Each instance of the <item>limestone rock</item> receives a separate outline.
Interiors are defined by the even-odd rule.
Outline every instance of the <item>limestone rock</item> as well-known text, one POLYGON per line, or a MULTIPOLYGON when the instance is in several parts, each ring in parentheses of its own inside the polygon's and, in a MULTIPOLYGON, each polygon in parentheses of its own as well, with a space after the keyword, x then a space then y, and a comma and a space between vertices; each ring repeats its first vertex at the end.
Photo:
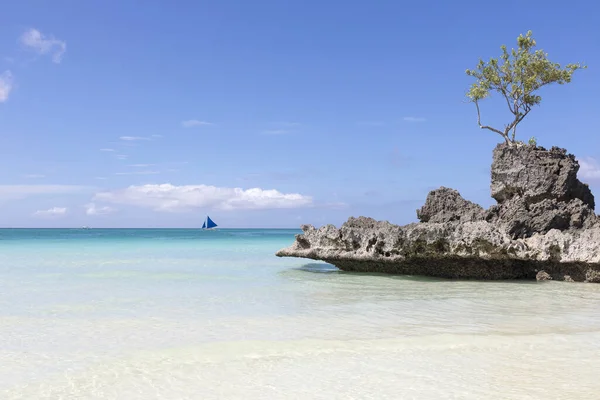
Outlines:
POLYGON ((310 225, 302 225, 303 234, 298 235, 291 246, 277 252, 277 256, 300 257, 326 261, 345 271, 377 272, 471 279, 548 279, 585 282, 600 282, 600 225, 594 212, 594 198, 588 187, 577 179, 578 164, 574 157, 562 149, 554 148, 548 150, 533 146, 508 146, 503 144, 497 146, 493 155, 491 192, 498 203, 487 210, 465 199, 455 190, 443 187, 430 192, 422 208, 416 212, 420 222, 399 226, 365 217, 351 218, 338 229, 331 224, 317 229, 310 225))
POLYGON ((593 282, 600 281, 600 228, 592 228, 575 232, 564 232, 554 229, 544 235, 536 234, 529 238, 514 240, 494 224, 484 221, 457 223, 415 223, 399 227, 386 221, 376 221, 370 218, 352 218, 338 229, 331 225, 317 229, 310 225, 303 226, 304 233, 297 236, 294 245, 276 252, 278 256, 300 257, 326 261, 345 271, 378 272, 469 279, 536 279, 537 272, 542 269, 552 276, 569 275, 573 280, 593 282))
POLYGON ((485 210, 480 206, 463 198, 458 191, 448 188, 442 187, 430 192, 427 197, 425 203, 421 209, 417 210, 417 216, 420 222, 442 223, 458 221, 463 222, 483 220, 485 215, 485 210))
POLYGON ((566 150, 553 147, 550 151, 534 146, 508 146, 503 144, 496 147, 494 151, 491 172, 492 181, 491 186, 492 197, 500 203, 489 211, 487 220, 503 224, 507 233, 514 239, 529 237, 536 233, 546 233, 552 229, 566 230, 590 227, 596 223, 596 216, 594 212, 594 198, 588 186, 576 179, 579 165, 574 156, 566 153, 566 150))
POLYGON ((537 281, 541 281, 552 280, 552 277, 546 272, 542 270, 543 271, 539 271, 536 275, 536 279, 537 281))
POLYGON ((553 229, 561 230, 587 228, 593 226, 596 222, 596 217, 593 210, 579 199, 575 199, 567 203, 557 201, 553 199, 545 199, 537 203, 530 204, 521 197, 516 196, 506 201, 500 206, 495 206, 489 211, 487 220, 502 224, 506 232, 513 238, 522 238, 529 237, 536 233, 546 233, 553 229))
POLYGON ((576 177, 580 166, 572 154, 567 154, 566 150, 555 147, 549 150, 534 146, 509 146, 502 144, 494 148, 491 172, 491 195, 500 204, 516 196, 527 198, 531 202, 537 202, 546 199, 554 199, 558 201, 568 201, 579 198, 585 204, 595 209, 594 197, 588 186, 580 182, 576 177))

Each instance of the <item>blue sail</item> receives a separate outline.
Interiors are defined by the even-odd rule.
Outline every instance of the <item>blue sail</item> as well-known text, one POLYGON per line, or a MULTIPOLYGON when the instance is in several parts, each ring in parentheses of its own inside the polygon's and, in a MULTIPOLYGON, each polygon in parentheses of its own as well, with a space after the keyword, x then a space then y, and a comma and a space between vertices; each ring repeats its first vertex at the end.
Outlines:
POLYGON ((206 229, 206 221, 205 221, 202 226, 202 229, 206 229))
POLYGON ((209 216, 207 216, 206 227, 207 228, 212 228, 217 227, 217 224, 213 221, 211 220, 209 216))

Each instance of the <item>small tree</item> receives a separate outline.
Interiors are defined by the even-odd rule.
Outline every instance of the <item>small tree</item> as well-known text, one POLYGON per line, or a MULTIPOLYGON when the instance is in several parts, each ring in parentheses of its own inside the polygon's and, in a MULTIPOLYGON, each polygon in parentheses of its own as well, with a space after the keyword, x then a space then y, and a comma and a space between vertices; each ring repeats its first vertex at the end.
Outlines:
POLYGON ((517 38, 518 48, 508 52, 505 45, 501 46, 502 52, 500 64, 497 58, 492 58, 486 63, 481 58, 475 70, 466 69, 466 74, 477 79, 472 85, 467 94, 468 99, 476 105, 478 124, 481 129, 487 129, 500 134, 509 145, 514 145, 517 125, 525 118, 534 106, 540 104, 541 97, 534 93, 543 86, 553 83, 563 84, 569 83, 574 72, 587 66, 579 64, 568 64, 563 70, 558 63, 550 62, 547 58, 547 54, 540 50, 532 51, 536 44, 530 30, 525 36, 521 35, 517 38), (480 112, 479 101, 489 96, 491 91, 496 91, 503 96, 514 119, 501 130, 486 125, 482 125, 480 112))

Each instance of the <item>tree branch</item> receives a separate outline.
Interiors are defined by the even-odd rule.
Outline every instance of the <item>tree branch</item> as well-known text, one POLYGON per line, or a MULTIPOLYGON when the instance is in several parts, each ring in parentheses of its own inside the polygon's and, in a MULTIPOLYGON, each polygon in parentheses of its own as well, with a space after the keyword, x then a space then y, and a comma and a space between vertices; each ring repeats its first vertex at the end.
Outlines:
POLYGON ((498 85, 494 85, 492 86, 496 86, 496 90, 500 91, 505 98, 509 109, 511 113, 516 114, 516 110, 514 110, 511 106, 508 94, 506 88, 507 85, 502 83, 506 81, 505 80, 502 76, 502 71, 501 73, 500 69, 497 64, 493 65, 494 69, 500 80, 500 82, 498 85))
POLYGON ((516 114, 516 109, 513 109, 511 106, 508 94, 507 93, 505 88, 503 87, 499 90, 501 90, 501 92, 505 98, 509 109, 512 112, 510 113, 516 114))
POLYGON ((480 119, 480 109, 477 100, 473 100, 476 106, 477 112, 477 121, 480 128, 481 129, 486 129, 490 130, 499 134, 505 139, 506 143, 510 143, 510 141, 507 134, 506 134, 499 130, 492 127, 486 125, 482 125, 480 119))
POLYGON ((513 143, 516 136, 516 129, 517 125, 521 122, 530 111, 532 107, 525 107, 524 112, 516 117, 514 121, 510 124, 507 130, 508 131, 513 130, 513 131, 512 137, 513 143))

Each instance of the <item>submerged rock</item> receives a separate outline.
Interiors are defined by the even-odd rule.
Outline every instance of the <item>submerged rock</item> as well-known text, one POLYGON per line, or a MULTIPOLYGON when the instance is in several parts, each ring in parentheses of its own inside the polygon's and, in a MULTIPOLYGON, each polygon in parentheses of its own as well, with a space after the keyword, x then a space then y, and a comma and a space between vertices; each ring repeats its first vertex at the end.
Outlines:
POLYGON ((536 275, 536 280, 541 281, 552 280, 552 278, 547 272, 543 271, 539 271, 536 275))
POLYGON ((455 278, 488 279, 544 279, 600 282, 600 228, 594 210, 594 198, 588 187, 577 179, 578 164, 574 157, 564 150, 555 148, 549 150, 531 146, 510 147, 503 144, 494 149, 491 191, 498 204, 487 210, 465 199, 455 190, 442 187, 429 193, 423 207, 416 212, 420 222, 399 226, 365 217, 351 218, 339 228, 329 225, 317 229, 310 225, 302 225, 303 234, 297 235, 294 244, 277 252, 278 256, 300 257, 326 261, 345 271, 378 272, 455 278))

